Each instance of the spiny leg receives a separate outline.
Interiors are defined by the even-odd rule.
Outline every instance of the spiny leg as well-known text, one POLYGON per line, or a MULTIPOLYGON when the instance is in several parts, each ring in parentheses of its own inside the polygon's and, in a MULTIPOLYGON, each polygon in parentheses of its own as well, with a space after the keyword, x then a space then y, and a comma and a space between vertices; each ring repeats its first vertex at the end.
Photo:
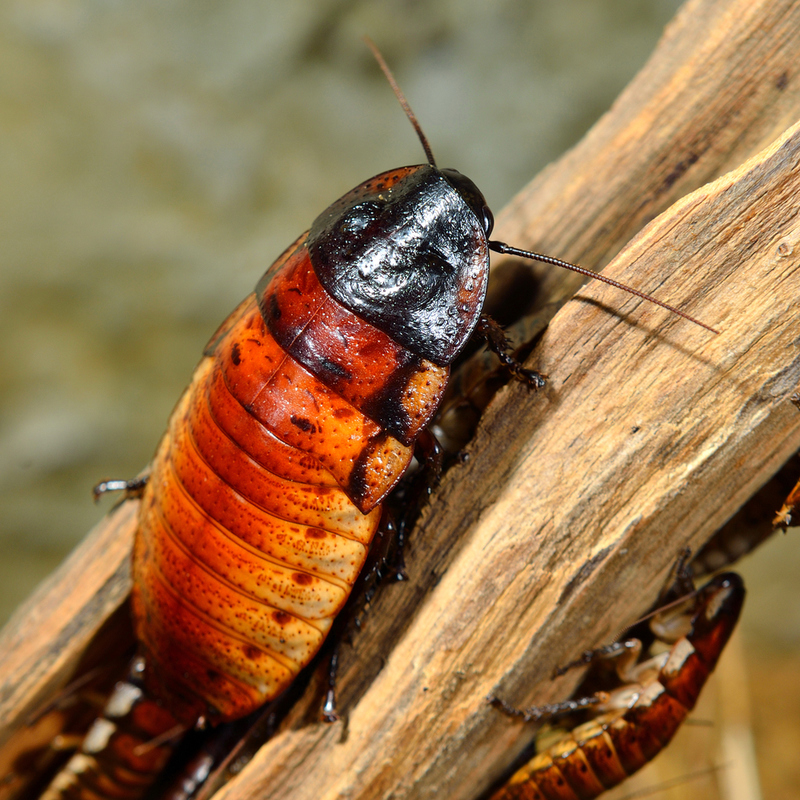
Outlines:
POLYGON ((481 314, 475 332, 485 340, 487 346, 516 379, 535 389, 539 389, 545 386, 547 376, 537 371, 526 368, 508 352, 510 344, 502 327, 489 315, 481 314))

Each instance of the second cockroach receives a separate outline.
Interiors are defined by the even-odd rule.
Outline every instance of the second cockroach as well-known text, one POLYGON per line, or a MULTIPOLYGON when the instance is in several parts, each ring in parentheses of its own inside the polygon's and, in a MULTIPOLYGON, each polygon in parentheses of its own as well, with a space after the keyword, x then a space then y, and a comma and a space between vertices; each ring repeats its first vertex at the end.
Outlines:
POLYGON ((671 604, 655 614, 650 626, 657 642, 671 645, 669 649, 640 662, 642 644, 639 639, 626 639, 613 646, 585 654, 584 664, 590 660, 615 665, 615 680, 611 686, 602 685, 594 695, 549 708, 520 711, 495 698, 491 701, 507 713, 536 721, 589 708, 590 719, 573 728, 523 766, 491 796, 491 800, 568 800, 594 798, 621 782, 651 760, 667 745, 697 701, 701 690, 713 670, 738 621, 745 594, 743 580, 736 573, 722 573, 677 605, 671 604))

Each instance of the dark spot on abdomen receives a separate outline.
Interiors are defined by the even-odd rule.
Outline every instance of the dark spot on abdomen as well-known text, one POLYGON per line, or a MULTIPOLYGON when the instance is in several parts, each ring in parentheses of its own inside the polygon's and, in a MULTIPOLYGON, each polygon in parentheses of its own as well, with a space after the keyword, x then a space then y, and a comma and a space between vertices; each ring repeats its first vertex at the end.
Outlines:
POLYGON ((262 653, 257 647, 250 645, 246 645, 244 648, 244 654, 249 660, 256 661, 260 659, 262 653))
POLYGON ((292 415, 290 418, 291 423, 302 431, 307 433, 312 432, 310 433, 316 432, 316 427, 311 421, 306 418, 292 415))
POLYGON ((292 616, 286 612, 280 611, 274 611, 272 615, 273 619, 280 627, 284 627, 290 623, 292 616))

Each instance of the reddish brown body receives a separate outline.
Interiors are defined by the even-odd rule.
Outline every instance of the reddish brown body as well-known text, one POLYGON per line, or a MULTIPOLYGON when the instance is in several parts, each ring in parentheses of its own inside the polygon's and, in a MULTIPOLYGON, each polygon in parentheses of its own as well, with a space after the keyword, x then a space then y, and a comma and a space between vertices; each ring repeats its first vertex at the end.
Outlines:
POLYGON ((611 692, 607 701, 598 706, 592 719, 569 732, 561 741, 536 756, 513 775, 509 781, 491 796, 491 800, 587 800, 616 785, 656 756, 669 742, 695 703, 706 680, 712 671, 737 621, 744 597, 744 587, 738 575, 728 573, 717 577, 701 590, 691 616, 691 631, 674 642, 670 651, 637 665, 631 676, 634 680, 611 692))
POLYGON ((151 689, 163 697, 181 718, 192 720, 209 713, 223 720, 238 718, 278 695, 317 652, 360 572, 381 517, 381 501, 403 475, 412 457, 412 442, 436 408, 450 370, 415 356, 335 301, 318 283, 303 237, 274 264, 262 295, 249 297, 224 324, 174 412, 156 456, 144 497, 134 559, 135 586, 133 604, 137 635, 145 654, 151 689), (389 433, 377 420, 389 402, 406 412, 405 443, 389 433))
POLYGON ((189 386, 173 412, 143 489, 139 481, 122 487, 141 491, 142 502, 134 550, 132 608, 142 667, 119 686, 96 726, 103 734, 88 741, 46 791, 46 798, 138 797, 153 780, 177 734, 204 719, 215 723, 238 719, 281 694, 319 650, 361 572, 382 519, 382 502, 411 464, 415 442, 439 406, 449 375, 449 366, 477 326, 486 292, 491 215, 477 187, 459 173, 429 164, 396 169, 364 182, 326 209, 264 275, 253 293, 230 315, 211 340, 189 386), (135 746, 159 736, 156 761, 143 765, 135 746), (133 698, 122 714, 114 697, 133 698))

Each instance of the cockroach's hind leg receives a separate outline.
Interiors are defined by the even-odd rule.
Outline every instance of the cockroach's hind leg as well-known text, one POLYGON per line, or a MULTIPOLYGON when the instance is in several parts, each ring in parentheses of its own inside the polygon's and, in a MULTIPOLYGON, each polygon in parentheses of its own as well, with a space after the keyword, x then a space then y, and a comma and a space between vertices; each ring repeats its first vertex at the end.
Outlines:
POLYGON ((402 581, 406 580, 404 550, 409 532, 417 522, 424 504, 438 483, 442 473, 444 454, 443 449, 431 429, 425 428, 420 433, 414 445, 414 453, 418 466, 412 477, 405 479, 395 490, 384 509, 384 515, 380 526, 384 536, 388 539, 384 558, 376 562, 382 578, 393 576, 395 580, 402 581))
POLYGON ((379 588, 391 576, 401 580, 405 577, 402 561, 402 551, 398 556, 398 550, 402 548, 401 536, 392 519, 391 513, 384 507, 381 523, 376 533, 365 565, 354 587, 347 604, 335 621, 326 645, 331 653, 328 668, 326 693, 321 713, 322 720, 332 722, 342 719, 336 708, 336 681, 339 665, 340 650, 343 640, 354 648, 355 633, 361 629, 362 621, 371 607, 371 602, 379 588))
POLYGON ((636 658, 641 648, 641 643, 636 639, 631 638, 618 641, 589 650, 584 651, 578 658, 564 665, 555 667, 551 677, 555 679, 564 675, 572 669, 591 665, 601 660, 609 660, 618 658, 637 649, 636 658))
POLYGON ((486 702, 509 716, 520 718, 525 722, 545 722, 560 718, 588 708, 593 708, 608 701, 609 697, 606 692, 598 692, 592 695, 552 704, 545 704, 524 709, 517 708, 507 703, 495 695, 489 695, 486 702))
POLYGON ((405 546, 407 539, 405 525, 396 525, 391 514, 387 512, 384 522, 386 533, 393 543, 390 554, 386 558, 383 563, 378 566, 379 579, 373 587, 368 599, 372 597, 377 589, 377 584, 385 578, 392 578, 399 583, 407 580, 405 560, 405 546))
POLYGON ((547 375, 524 367, 518 360, 508 353, 510 344, 502 327, 493 318, 486 314, 481 313, 475 332, 485 340, 487 346, 516 379, 537 390, 546 386, 547 375))
POLYGON ((364 573, 363 587, 360 591, 364 597, 355 623, 359 626, 361 614, 367 610, 372 599, 382 584, 387 580, 406 581, 404 554, 404 549, 406 538, 404 528, 396 524, 392 511, 385 507, 383 511, 380 525, 364 573))
POLYGON ((419 518, 423 506, 439 482, 443 470, 444 451, 437 438, 429 428, 425 428, 420 433, 414 445, 414 454, 419 466, 414 475, 397 494, 398 502, 392 502, 391 507, 385 514, 382 526, 389 531, 393 546, 383 565, 397 581, 405 581, 407 577, 405 569, 404 551, 408 533, 414 526, 419 518))
POLYGON ((444 454, 443 449, 437 438, 429 428, 425 428, 420 433, 415 443, 414 454, 420 465, 419 479, 420 487, 416 490, 419 497, 413 498, 419 500, 430 495, 439 482, 442 474, 444 454))
POLYGON ((93 497, 96 503, 105 494, 113 492, 124 492, 122 500, 133 499, 140 498, 149 479, 149 473, 130 480, 117 479, 102 481, 95 485, 92 490, 93 497))

